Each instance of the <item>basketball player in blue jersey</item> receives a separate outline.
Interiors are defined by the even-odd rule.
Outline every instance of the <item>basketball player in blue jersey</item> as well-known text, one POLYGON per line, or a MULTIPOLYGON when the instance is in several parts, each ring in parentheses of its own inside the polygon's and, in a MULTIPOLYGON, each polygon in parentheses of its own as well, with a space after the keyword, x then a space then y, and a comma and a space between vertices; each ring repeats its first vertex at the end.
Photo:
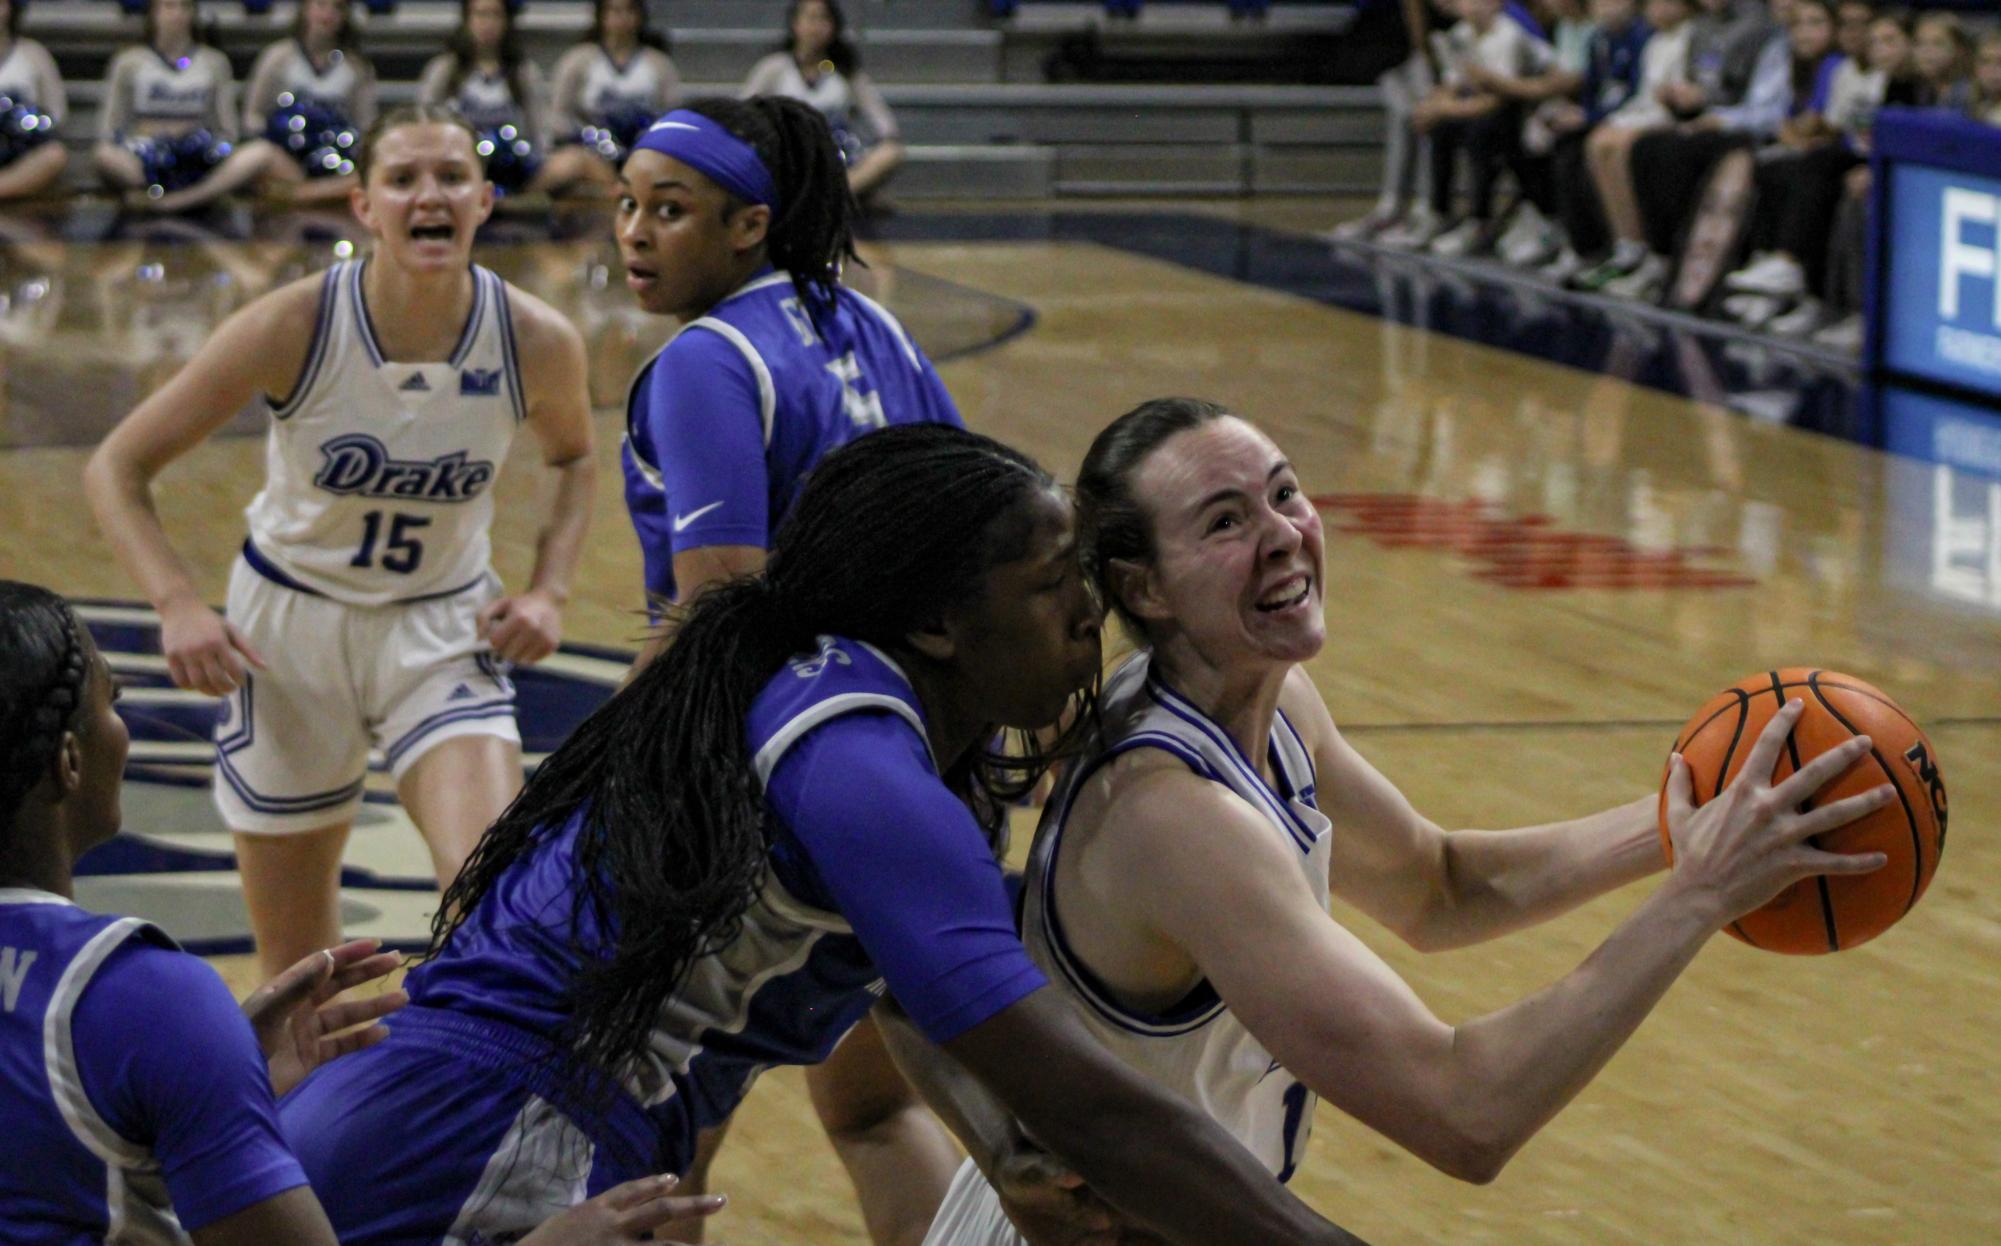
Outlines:
POLYGON ((271 970, 338 940, 338 871, 350 824, 360 806, 371 747, 383 753, 403 804, 426 838, 440 885, 449 883, 479 835, 520 788, 521 760, 508 664, 538 662, 557 647, 564 601, 589 517, 594 471, 582 340, 561 315, 470 262, 473 235, 493 204, 468 127, 450 111, 412 108, 383 117, 365 147, 353 209, 376 243, 370 255, 265 295, 224 322, 192 361, 109 435, 86 471, 86 487, 105 536, 161 614, 162 648, 177 686, 228 699, 217 728, 215 799, 233 832, 261 960, 271 970), (251 402, 270 409, 268 479, 248 510, 250 534, 232 574, 225 616, 207 607, 152 508, 151 479, 251 402), (556 485, 526 591, 506 596, 490 566, 492 487, 518 427, 533 433, 556 485))
MULTIPOLYGON (((143 920, 88 913, 71 902, 73 864, 119 830, 121 777, 128 746, 111 672, 65 601, 35 586, 0 581, 0 1121, 0 1238, 12 1246, 76 1246, 104 1242, 222 1246, 334 1246, 333 1232, 278 1128, 273 1096, 319 1065, 380 1041, 401 993, 332 1005, 334 993, 385 976, 400 960, 364 940, 316 953, 251 995, 240 1010, 216 972, 143 920)), ((526 1240, 536 1246, 596 1246, 637 1241, 672 1217, 711 1213, 722 1200, 669 1198, 667 1180, 637 1181, 544 1225, 526 1240)))
MULTIPOLYGON (((642 135, 624 167, 616 230, 631 287, 646 311, 678 318, 683 326, 636 376, 629 393, 624 462, 627 504, 643 551, 647 594, 654 602, 687 601, 710 584, 762 568, 772 533, 794 503, 807 472, 830 450, 888 425, 961 422, 931 363, 891 313, 839 283, 842 264, 852 257, 853 202, 844 165, 822 118, 794 100, 700 100, 663 118, 642 135)), ((851 1174, 878 1246, 915 1245, 929 1223, 957 1161, 948 1139, 892 1066, 871 1023, 864 1023, 829 1063, 808 1072, 813 1102, 851 1174)), ((717 1138, 710 1140, 689 1179, 702 1181, 717 1138)), ((646 648, 643 664, 667 641, 664 631, 646 648)))
POLYGON ((672 644, 553 753, 486 836, 445 898, 429 958, 405 980, 411 1000, 385 1042, 309 1076, 280 1106, 283 1124, 347 1246, 490 1240, 638 1170, 679 1170, 767 1067, 822 1061, 871 1008, 896 1006, 1102 1193, 1177 1244, 1351 1243, 1356 1239, 1313 1216, 1197 1110, 1120 1066, 1055 1002, 1020 945, 995 852, 1009 802, 1042 768, 990 751, 1000 727, 1043 728, 1071 709, 1098 669, 1098 612, 1074 561, 1069 502, 1047 474, 1017 452, 958 428, 918 424, 865 437, 823 459, 778 531, 765 572, 708 589, 684 610, 672 644))
MULTIPOLYGON (((1301 1160, 1319 1095, 1447 1173, 1485 1183, 1597 1073, 1716 930, 1808 874, 1857 874, 1880 867, 1882 854, 1829 855, 1805 841, 1886 803, 1888 786, 1802 814, 1801 803, 1867 753, 1867 741, 1848 741, 1775 786, 1769 778, 1799 706, 1773 720, 1724 798, 1691 809, 1686 768, 1678 765, 1669 813, 1677 863, 1672 877, 1570 978, 1508 1008, 1456 1027, 1441 1022, 1375 954, 1327 914, 1330 890, 1422 949, 1464 946, 1542 921, 1661 867, 1655 794, 1584 819, 1508 832, 1446 832, 1428 820, 1343 739, 1302 665, 1323 649, 1325 567, 1318 516, 1281 451, 1255 427, 1210 403, 1171 398, 1146 404, 1109 426, 1086 455, 1077 486, 1082 558, 1143 648, 1107 681, 1093 757, 1069 770, 1038 831, 1028 866, 1022 934, 1032 956, 1084 1027, 1128 1065, 1204 1108, 1284 1182, 1301 1160)), ((970 1162, 948 1196, 929 1246, 1022 1246, 997 1196, 970 1162)), ((990 1167, 1014 1145, 989 1114, 960 1120, 979 1165, 990 1167)))

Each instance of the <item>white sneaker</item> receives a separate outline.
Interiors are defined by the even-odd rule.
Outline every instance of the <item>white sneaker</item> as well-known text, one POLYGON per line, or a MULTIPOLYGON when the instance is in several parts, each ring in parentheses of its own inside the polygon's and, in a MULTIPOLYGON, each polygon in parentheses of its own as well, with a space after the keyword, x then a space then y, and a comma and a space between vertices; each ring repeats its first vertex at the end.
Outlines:
POLYGON ((1852 354, 1859 353, 1862 348, 1865 330, 1863 317, 1858 313, 1842 318, 1813 334, 1811 340, 1816 344, 1827 348, 1852 354))
POLYGON ((1504 262, 1513 263, 1508 257, 1541 236, 1548 222, 1532 203, 1523 201, 1510 217, 1507 227, 1498 237, 1494 251, 1504 262))
POLYGON ((1537 271, 1539 276, 1557 286, 1562 287, 1572 278, 1583 271, 1587 263, 1571 246, 1565 245, 1552 260, 1542 265, 1537 271))
POLYGON ((1607 282, 1602 292, 1613 297, 1633 301, 1655 301, 1663 289, 1668 273, 1667 261, 1659 255, 1650 253, 1632 272, 1607 282))
POLYGON ((1737 292, 1766 295, 1779 298, 1796 298, 1805 293, 1805 277, 1802 267, 1797 261, 1783 255, 1769 255, 1729 275, 1725 280, 1726 289, 1737 292))
POLYGON ((1463 258, 1483 251, 1488 224, 1474 219, 1468 219, 1431 240, 1428 249, 1431 254, 1446 258, 1463 258))
POLYGON ((1555 225, 1546 223, 1523 243, 1511 252, 1504 250, 1499 254, 1502 261, 1512 267, 1520 269, 1537 269, 1548 263, 1565 248, 1563 231, 1555 225))
POLYGON ((1380 246, 1402 250, 1423 250, 1447 227, 1428 208, 1420 207, 1407 214, 1401 222, 1377 235, 1375 242, 1380 246))
POLYGON ((1764 327, 1786 310, 1786 302, 1768 295, 1742 293, 1726 296, 1721 305, 1721 310, 1731 319, 1744 326, 1755 330, 1764 327))
POLYGON ((1369 240, 1395 225, 1401 218, 1401 212, 1379 206, 1366 215, 1336 225, 1330 232, 1331 239, 1338 242, 1355 242, 1369 240))
POLYGON ((1826 307, 1818 300, 1809 298, 1803 300, 1791 311, 1771 319, 1765 326, 1767 331, 1782 337, 1796 339, 1806 338, 1828 324, 1830 317, 1826 307))

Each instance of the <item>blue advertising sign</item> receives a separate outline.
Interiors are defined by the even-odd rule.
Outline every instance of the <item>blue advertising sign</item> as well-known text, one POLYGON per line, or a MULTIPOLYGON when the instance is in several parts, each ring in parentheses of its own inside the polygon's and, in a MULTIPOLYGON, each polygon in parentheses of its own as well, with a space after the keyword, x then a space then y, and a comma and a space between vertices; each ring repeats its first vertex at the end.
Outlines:
POLYGON ((1891 166, 1886 202, 1888 259, 1881 309, 1883 364, 1894 371, 1987 395, 2001 396, 2001 179, 1902 162, 1891 166))

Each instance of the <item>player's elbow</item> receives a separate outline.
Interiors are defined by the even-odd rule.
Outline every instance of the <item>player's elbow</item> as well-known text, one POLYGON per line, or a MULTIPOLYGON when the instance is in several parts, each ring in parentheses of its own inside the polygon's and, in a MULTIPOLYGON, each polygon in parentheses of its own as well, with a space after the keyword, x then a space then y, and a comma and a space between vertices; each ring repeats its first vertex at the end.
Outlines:
POLYGON ((1495 1181, 1519 1148, 1519 1142, 1508 1138, 1478 1121, 1452 1121, 1423 1145, 1413 1149, 1425 1162, 1454 1179, 1475 1185, 1487 1185, 1495 1181))

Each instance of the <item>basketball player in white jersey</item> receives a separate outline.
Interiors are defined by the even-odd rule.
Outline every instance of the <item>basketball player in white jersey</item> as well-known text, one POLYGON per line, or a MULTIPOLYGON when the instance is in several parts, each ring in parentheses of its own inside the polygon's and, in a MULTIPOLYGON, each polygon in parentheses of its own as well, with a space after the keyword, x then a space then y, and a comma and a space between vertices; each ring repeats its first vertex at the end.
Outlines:
POLYGON ((230 317, 186 367, 112 432, 86 469, 86 487, 104 534, 162 615, 162 648, 177 686, 228 698, 218 725, 214 799, 232 830, 262 964, 281 967, 338 939, 338 877, 343 845, 361 801, 370 747, 383 753, 404 806, 425 836, 440 884, 449 883, 481 833, 518 790, 523 776, 508 663, 535 663, 556 649, 564 601, 588 520, 594 473, 582 340, 561 315, 470 262, 473 235, 493 205, 469 128, 453 113, 419 107, 391 112, 373 130, 351 207, 376 241, 372 255, 278 289, 230 317), (248 509, 250 534, 232 574, 225 617, 206 606, 153 507, 151 479, 251 402, 271 410, 266 485, 248 509), (493 484, 518 425, 531 430, 557 483, 527 591, 507 597, 489 565, 493 484))
MULTIPOLYGON (((1690 806, 1687 767, 1677 764, 1669 811, 1677 865, 1672 877, 1579 969, 1548 990, 1456 1028, 1439 1021, 1385 963, 1326 913, 1330 888, 1420 949, 1464 946, 1534 924, 1662 867, 1654 794, 1577 821, 1503 832, 1443 832, 1344 741, 1302 664, 1325 644, 1321 523, 1285 457, 1261 431, 1210 403, 1168 398, 1140 406, 1098 436, 1077 481, 1080 550, 1103 595, 1145 647, 1106 682, 1099 749, 1065 776, 1037 832, 1024 885, 1023 938, 1032 956, 1103 1045, 1208 1112, 1285 1182, 1301 1160, 1319 1095, 1456 1178, 1486 1182, 1599 1071, 1713 932, 1803 876, 1878 869, 1882 854, 1825 854, 1803 841, 1887 803, 1887 786, 1799 815, 1800 804, 1868 749, 1848 742, 1774 787, 1769 778, 1798 706, 1779 715, 1754 748, 1738 782, 1697 811, 1690 806)), ((973 1108, 953 1121, 975 1155, 954 1180, 926 1246, 1014 1246, 1041 1229, 1066 1242, 1089 1206, 1011 1218, 981 1173, 1025 1149, 1002 1116, 973 1108)))

